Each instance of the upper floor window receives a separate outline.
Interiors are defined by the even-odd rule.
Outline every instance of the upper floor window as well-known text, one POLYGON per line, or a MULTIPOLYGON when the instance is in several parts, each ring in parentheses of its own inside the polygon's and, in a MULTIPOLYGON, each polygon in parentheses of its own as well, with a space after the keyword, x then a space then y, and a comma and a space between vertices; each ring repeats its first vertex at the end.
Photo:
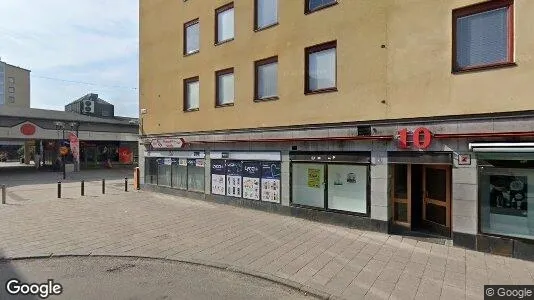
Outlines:
POLYGON ((198 110, 199 108, 199 76, 190 78, 184 80, 184 111, 189 111, 198 110))
POLYGON ((217 44, 232 40, 234 39, 234 6, 232 2, 228 4, 223 6, 217 9, 216 10, 216 19, 215 21, 216 27, 215 31, 216 35, 215 43, 217 44))
POLYGON ((216 106, 222 106, 233 105, 234 101, 234 68, 229 68, 222 70, 216 72, 216 106))
POLYGON ((200 29, 199 18, 191 21, 184 24, 184 55, 187 55, 195 53, 199 51, 200 42, 199 41, 200 33, 200 29))
POLYGON ((278 24, 278 0, 255 0, 255 30, 257 30, 269 27, 278 24))
POLYGON ((276 99, 278 95, 278 57, 272 57, 266 59, 255 62, 255 100, 265 100, 276 99))
POLYGON ((337 4, 337 0, 305 0, 305 5, 306 5, 305 9, 305 13, 309 13, 337 4))
POLYGON ((453 13, 453 70, 455 72, 507 65, 513 64, 513 37, 514 33, 513 28, 513 0, 503 0, 499 1, 490 1, 454 10, 453 13))
POLYGON ((336 91, 337 71, 336 51, 337 43, 338 42, 334 41, 306 48, 305 50, 306 68, 305 89, 305 93, 336 91))
POLYGON ((8 77, 8 81, 10 84, 14 84, 15 82, 15 78, 13 77, 8 77))
POLYGON ((9 87, 8 90, 9 93, 15 93, 15 87, 9 87))

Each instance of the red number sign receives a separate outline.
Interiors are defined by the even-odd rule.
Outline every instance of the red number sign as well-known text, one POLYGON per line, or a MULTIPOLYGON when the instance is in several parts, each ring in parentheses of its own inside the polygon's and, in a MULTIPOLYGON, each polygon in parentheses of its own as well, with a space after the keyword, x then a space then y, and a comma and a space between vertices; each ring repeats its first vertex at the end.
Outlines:
POLYGON ((399 136, 399 147, 403 149, 409 148, 409 143, 411 142, 415 148, 422 149, 426 149, 431 145, 432 134, 429 129, 422 127, 415 129, 412 135, 412 141, 409 141, 409 134, 406 128, 403 129, 398 132, 399 136))

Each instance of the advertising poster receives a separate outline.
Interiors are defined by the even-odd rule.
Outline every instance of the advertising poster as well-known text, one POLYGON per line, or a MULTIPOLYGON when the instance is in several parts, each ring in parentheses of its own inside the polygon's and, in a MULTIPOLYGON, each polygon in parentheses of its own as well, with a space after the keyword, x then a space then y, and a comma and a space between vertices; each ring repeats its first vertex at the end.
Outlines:
POLYGON ((133 163, 133 153, 130 148, 126 147, 119 147, 119 161, 120 163, 129 164, 133 163))
POLYGON ((187 159, 184 158, 180 158, 178 163, 179 163, 180 166, 187 166, 187 159))
POLYGON ((226 175, 227 185, 226 187, 227 191, 225 195, 235 197, 241 197, 242 191, 242 161, 226 161, 226 171, 227 177, 226 175))
POLYGON ((262 173, 261 178, 261 201, 275 202, 279 203, 280 201, 281 172, 281 166, 280 162, 261 162, 261 169, 262 173))
POLYGON ((316 188, 320 188, 320 172, 322 172, 318 169, 310 168, 308 170, 308 187, 316 188))
POLYGON ((490 175, 490 213, 516 216, 527 217, 528 204, 527 193, 528 180, 526 176, 490 175))
POLYGON ((260 200, 260 183, 261 171, 259 162, 243 162, 243 198, 254 200, 260 200))
POLYGON ((211 160, 211 190, 212 194, 221 195, 225 195, 226 187, 226 169, 224 160, 211 160))

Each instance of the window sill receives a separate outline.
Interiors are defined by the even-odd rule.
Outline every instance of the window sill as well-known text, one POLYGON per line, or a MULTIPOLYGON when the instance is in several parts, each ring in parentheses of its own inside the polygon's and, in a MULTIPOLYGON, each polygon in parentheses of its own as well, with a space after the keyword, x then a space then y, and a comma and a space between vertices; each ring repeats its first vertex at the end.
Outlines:
POLYGON ((228 103, 226 104, 216 104, 215 107, 216 108, 230 107, 234 106, 234 103, 228 103))
POLYGON ((185 57, 190 56, 196 54, 200 52, 199 50, 195 50, 195 51, 188 53, 184 53, 183 56, 185 57))
POLYGON ((277 22, 275 23, 261 27, 254 28, 254 32, 258 32, 272 28, 277 26, 280 24, 277 22))
POLYGON ((279 97, 277 96, 273 96, 275 97, 259 98, 254 99, 254 102, 263 102, 274 101, 279 100, 279 97))
POLYGON ((224 41, 215 42, 215 44, 213 45, 217 46, 228 43, 234 40, 234 38, 230 38, 232 39, 222 40, 224 41))
POLYGON ((184 112, 192 112, 199 111, 199 108, 193 108, 189 109, 185 109, 184 112))
POLYGON ((454 69, 452 70, 452 74, 459 74, 475 72, 488 70, 495 69, 503 68, 516 67, 518 63, 512 62, 507 62, 503 63, 500 63, 487 65, 471 67, 460 69, 454 69))
POLYGON ((332 87, 334 88, 328 88, 316 90, 310 91, 305 91, 305 93, 303 94, 307 95, 320 94, 325 93, 336 92, 338 91, 337 87, 332 87))
POLYGON ((305 8, 305 15, 311 14, 318 11, 334 6, 339 4, 339 2, 337 1, 330 3, 316 8, 312 10, 308 9, 308 7, 305 8))

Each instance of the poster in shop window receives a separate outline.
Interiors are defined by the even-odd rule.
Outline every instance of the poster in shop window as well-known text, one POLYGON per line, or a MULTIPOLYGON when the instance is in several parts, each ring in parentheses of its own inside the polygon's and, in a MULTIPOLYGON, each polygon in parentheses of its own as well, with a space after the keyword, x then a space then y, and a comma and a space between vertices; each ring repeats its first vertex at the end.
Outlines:
POLYGON ((490 178, 490 213, 516 216, 527 217, 528 204, 527 193, 528 180, 526 176, 517 176, 493 175, 490 178))
POLYGON ((280 162, 262 162, 261 165, 262 172, 261 179, 261 201, 275 202, 279 203, 280 201, 281 172, 281 166, 280 162))
POLYGON ((321 171, 320 169, 310 168, 308 170, 308 187, 316 188, 320 188, 320 175, 321 171))
POLYGON ((211 190, 212 194, 221 195, 225 195, 226 187, 226 168, 224 160, 211 160, 211 190))
POLYGON ((243 198, 254 200, 260 200, 260 181, 261 171, 259 162, 243 162, 243 198))
POLYGON ((226 185, 227 191, 225 195, 235 197, 241 197, 242 191, 242 161, 226 161, 226 173, 227 187, 226 185))

